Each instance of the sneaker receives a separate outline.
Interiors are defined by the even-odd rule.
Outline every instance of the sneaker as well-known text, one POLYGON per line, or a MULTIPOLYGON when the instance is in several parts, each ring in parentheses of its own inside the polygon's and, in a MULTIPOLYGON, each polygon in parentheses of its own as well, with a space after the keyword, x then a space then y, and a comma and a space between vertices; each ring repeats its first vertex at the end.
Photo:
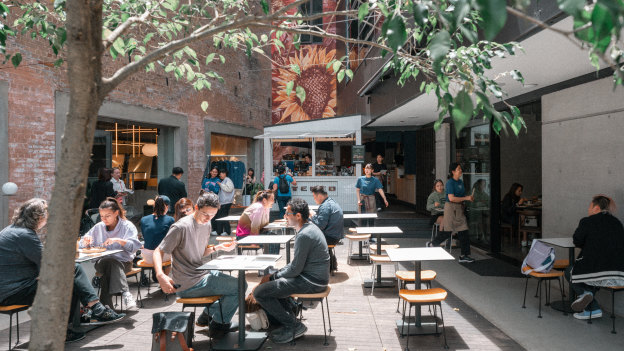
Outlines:
POLYGON ((238 327, 238 322, 228 323, 222 324, 224 323, 218 323, 214 320, 210 320, 209 327, 208 336, 211 338, 220 338, 231 331, 235 331, 238 327))
POLYGON ((591 314, 591 319, 601 318, 602 317, 602 313, 601 309, 596 309, 598 310, 590 311, 585 311, 577 313, 574 313, 574 318, 582 320, 585 320, 590 319, 590 312, 591 314))
POLYGON ((577 299, 571 303, 571 307, 573 311, 577 312, 581 312, 585 310, 586 307, 590 304, 593 299, 593 294, 590 292, 584 292, 584 293, 577 297, 577 299))
POLYGON ((133 309, 137 307, 136 301, 133 295, 129 292, 123 292, 122 296, 123 300, 123 303, 126 307, 126 309, 133 309))
POLYGON ((211 236, 216 236, 217 234, 217 232, 216 231, 212 231, 211 234, 211 236))
POLYGON ((476 260, 468 255, 464 255, 459 257, 459 262, 466 263, 472 263, 476 260))
POLYGON ((66 337, 65 342, 68 343, 75 342, 84 339, 86 335, 86 333, 82 332, 73 331, 69 329, 68 328, 66 335, 66 337))
POLYGON ((204 312, 202 312, 202 313, 198 318, 195 324, 199 327, 208 327, 210 324, 212 320, 212 317, 208 314, 204 312))
POLYGON ((433 247, 433 245, 431 241, 427 241, 425 245, 427 247, 433 247))
POLYGON ((286 327, 275 330, 272 334, 271 340, 275 343, 281 344, 288 343, 304 335, 307 331, 307 327, 301 322, 297 322, 293 327, 286 327))
POLYGON ((103 325, 113 323, 122 319, 127 315, 124 313, 117 313, 109 307, 102 305, 101 311, 98 311, 98 308, 94 308, 90 321, 90 325, 103 325))

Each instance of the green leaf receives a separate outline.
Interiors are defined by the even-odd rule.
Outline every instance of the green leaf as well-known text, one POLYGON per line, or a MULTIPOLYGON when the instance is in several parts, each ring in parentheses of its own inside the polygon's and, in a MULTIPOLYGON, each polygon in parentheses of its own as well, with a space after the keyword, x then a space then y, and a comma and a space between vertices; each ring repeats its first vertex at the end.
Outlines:
POLYGON ((207 64, 211 63, 214 59, 216 55, 216 53, 212 53, 208 55, 206 59, 206 64, 207 64))
POLYGON ((219 55, 220 60, 223 65, 226 61, 225 57, 223 55, 219 55))
POLYGON ((11 59, 11 61, 14 67, 17 68, 21 62, 22 61, 22 57, 20 53, 15 53, 11 59))
POLYGON ((289 81, 286 85, 286 95, 289 96, 290 96, 291 93, 294 86, 294 81, 289 81))
POLYGON ((507 17, 506 4, 507 6, 506 0, 477 0, 482 18, 482 22, 481 22, 485 36, 487 40, 493 40, 496 35, 500 32, 506 21, 507 17))
POLYGON ((451 113, 455 126, 457 133, 466 126, 472 117, 472 115, 474 108, 473 103, 468 93, 462 89, 457 95, 454 100, 455 103, 452 109, 451 113))
POLYGON ((512 70, 511 73, 512 78, 517 81, 522 83, 523 85, 524 83, 524 79, 520 71, 516 70, 512 70))
POLYGON ((191 48, 187 46, 183 48, 184 52, 191 57, 196 60, 197 60, 197 55, 195 51, 191 48))
POLYGON ((202 101, 201 106, 201 107, 204 112, 206 112, 209 105, 207 101, 202 101))
POLYGON ((478 40, 478 36, 476 32, 469 29, 462 25, 459 27, 462 34, 472 43, 476 43, 478 40))
POLYGON ((336 62, 335 60, 332 66, 332 68, 334 72, 338 72, 341 66, 341 61, 336 60, 336 62))
POLYGON ((291 66, 291 70, 296 73, 296 74, 300 76, 301 75, 301 71, 300 67, 296 64, 292 64, 291 66))
POLYGON ((404 45, 407 39, 407 33, 405 24, 402 17, 399 15, 395 15, 385 20, 382 27, 383 35, 386 37, 388 45, 392 48, 395 53, 404 45))
POLYGON ((54 65, 55 67, 59 67, 63 64, 64 60, 61 58, 58 59, 54 61, 54 65))
POLYGON ((125 53, 124 42, 122 38, 117 38, 113 43, 113 45, 112 45, 117 52, 118 53, 123 55, 125 53))
POLYGON ((162 5, 162 6, 171 11, 175 11, 178 8, 179 4, 179 0, 165 0, 165 1, 162 5))
POLYGON ((269 14, 269 6, 267 1, 265 0, 261 0, 261 4, 263 11, 265 14, 269 14))
POLYGON ((295 90, 296 92, 296 96, 299 98, 300 102, 301 103, 303 103, 305 101, 306 97, 306 93, 304 88, 300 86, 297 86, 295 90))
POLYGON ((337 77, 338 82, 342 82, 342 81, 344 78, 345 74, 345 70, 342 70, 338 72, 337 77))
POLYGON ((429 47, 430 53, 430 57, 435 61, 439 61, 443 59, 446 55, 450 49, 451 40, 450 39, 450 34, 446 30, 442 30, 435 34, 434 38, 432 39, 429 47))
POLYGON ((345 71, 346 75, 352 80, 353 78, 353 74, 352 70, 348 69, 346 70, 345 71))
POLYGON ((262 43, 266 43, 268 40, 268 36, 266 34, 262 34, 260 38, 262 43))
POLYGON ((437 132, 440 128, 444 120, 443 118, 439 118, 434 124, 434 131, 436 131, 437 132))
POLYGON ((470 10, 470 5, 469 5, 467 0, 458 0, 455 4, 455 10, 454 8, 453 14, 455 18, 455 26, 457 27, 461 25, 463 21, 463 20, 468 14, 470 10))
POLYGON ((428 10, 427 6, 426 6, 421 3, 415 4, 417 3, 412 2, 412 10, 411 8, 414 18, 415 22, 421 27, 423 27, 428 21, 428 10))
POLYGON ((584 7, 586 3, 586 0, 557 0, 560 9, 565 12, 577 19, 579 18, 584 7))
POLYGON ((606 6, 605 6, 599 2, 594 6, 591 16, 592 24, 595 34, 595 40, 593 44, 597 46, 600 46, 599 50, 603 53, 606 49, 607 45, 600 45, 602 40, 607 37, 611 38, 611 34, 614 28, 615 22, 613 15, 606 6))
POLYGON ((360 22, 364 21, 365 17, 368 15, 369 11, 369 3, 365 2, 366 3, 361 4, 358 10, 358 19, 360 22))

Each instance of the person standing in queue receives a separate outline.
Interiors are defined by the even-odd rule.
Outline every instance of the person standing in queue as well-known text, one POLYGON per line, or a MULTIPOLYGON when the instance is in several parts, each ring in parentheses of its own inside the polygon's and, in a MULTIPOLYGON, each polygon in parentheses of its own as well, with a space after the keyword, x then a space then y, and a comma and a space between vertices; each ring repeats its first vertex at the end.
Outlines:
POLYGON ((457 232, 461 248, 461 254, 459 258, 459 262, 471 263, 475 261, 470 255, 471 251, 468 230, 467 220, 464 214, 464 210, 463 201, 473 201, 473 195, 466 196, 464 183, 461 178, 463 174, 461 164, 454 162, 449 166, 449 178, 446 184, 446 201, 444 207, 443 231, 439 231, 437 235, 433 240, 426 243, 427 247, 438 246, 445 240, 451 240, 451 233, 457 232))
POLYGON ((278 203, 279 210, 279 214, 280 218, 284 218, 285 210, 286 206, 292 197, 291 184, 295 186, 298 185, 296 181, 291 175, 286 173, 287 168, 283 165, 278 166, 278 176, 274 178, 273 187, 273 192, 277 195, 276 199, 278 203))

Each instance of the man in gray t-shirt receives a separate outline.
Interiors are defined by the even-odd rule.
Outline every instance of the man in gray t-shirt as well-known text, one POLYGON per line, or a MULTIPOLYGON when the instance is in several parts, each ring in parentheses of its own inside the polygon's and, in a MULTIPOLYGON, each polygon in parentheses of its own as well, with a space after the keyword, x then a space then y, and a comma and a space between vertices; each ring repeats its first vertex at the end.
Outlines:
POLYGON ((183 298, 201 297, 219 295, 223 296, 220 300, 204 310, 197 320, 197 326, 210 326, 210 333, 212 337, 217 337, 234 328, 231 320, 238 306, 238 292, 237 279, 233 277, 218 271, 205 272, 196 269, 203 264, 203 258, 219 250, 230 251, 235 248, 235 243, 227 243, 215 246, 208 246, 211 229, 210 221, 215 215, 219 208, 218 196, 213 193, 205 193, 199 196, 194 215, 184 217, 172 225, 166 236, 153 254, 154 268, 162 290, 166 293, 176 293, 178 297, 183 298), (162 271, 162 258, 166 254, 172 254, 172 267, 171 278, 162 271))

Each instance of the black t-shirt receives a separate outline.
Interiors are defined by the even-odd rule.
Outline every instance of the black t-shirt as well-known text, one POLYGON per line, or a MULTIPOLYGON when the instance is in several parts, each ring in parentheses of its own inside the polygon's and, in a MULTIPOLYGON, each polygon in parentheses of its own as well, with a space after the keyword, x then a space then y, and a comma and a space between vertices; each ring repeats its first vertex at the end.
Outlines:
POLYGON ((371 166, 373 166, 373 173, 378 173, 382 170, 387 170, 387 165, 386 167, 385 163, 379 164, 380 163, 375 163, 371 166))

